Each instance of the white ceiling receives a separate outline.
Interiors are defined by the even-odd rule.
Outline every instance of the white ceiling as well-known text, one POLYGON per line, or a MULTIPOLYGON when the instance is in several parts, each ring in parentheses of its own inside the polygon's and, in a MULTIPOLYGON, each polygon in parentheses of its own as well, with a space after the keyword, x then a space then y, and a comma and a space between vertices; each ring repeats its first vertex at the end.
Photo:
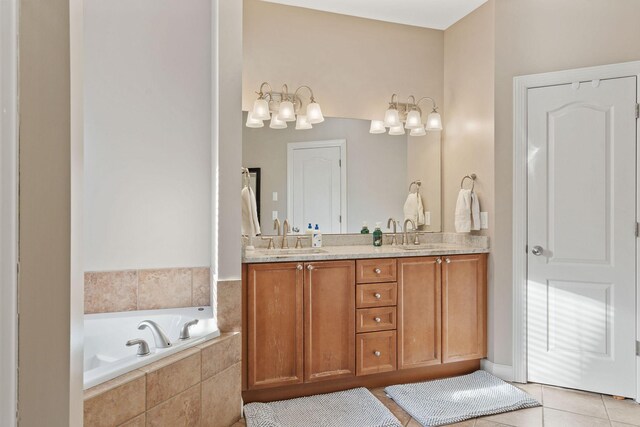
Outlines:
POLYGON ((359 17, 422 27, 444 30, 468 14, 488 0, 263 0, 269 2, 318 10, 359 17))

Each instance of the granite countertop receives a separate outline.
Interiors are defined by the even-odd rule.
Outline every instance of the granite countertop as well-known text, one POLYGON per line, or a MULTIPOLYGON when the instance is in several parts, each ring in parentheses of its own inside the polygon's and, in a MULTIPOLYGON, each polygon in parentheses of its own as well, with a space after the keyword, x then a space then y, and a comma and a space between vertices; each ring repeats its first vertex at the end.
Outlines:
POLYGON ((412 245, 404 246, 412 249, 407 251, 400 246, 384 245, 378 248, 371 245, 354 245, 326 246, 321 248, 285 249, 286 250, 258 248, 251 250, 245 250, 243 257, 243 263, 260 263, 306 261, 316 261, 350 259, 385 258, 447 255, 464 254, 489 253, 489 248, 485 246, 455 243, 448 243, 436 242, 434 243, 423 243, 417 246, 412 245))

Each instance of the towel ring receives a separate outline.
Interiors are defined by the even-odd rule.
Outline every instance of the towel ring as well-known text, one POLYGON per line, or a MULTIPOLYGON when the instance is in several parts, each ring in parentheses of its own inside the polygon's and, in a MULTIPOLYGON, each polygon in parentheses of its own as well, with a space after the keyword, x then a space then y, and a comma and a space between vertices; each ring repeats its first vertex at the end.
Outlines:
POLYGON ((409 191, 411 194, 413 185, 416 185, 416 192, 418 192, 419 191, 421 186, 421 182, 420 180, 416 180, 416 181, 411 182, 409 186, 409 191))
POLYGON ((475 185, 475 181, 477 177, 477 176, 474 172, 473 174, 467 175, 462 178, 460 186, 461 189, 464 189, 464 183, 466 179, 470 179, 472 181, 472 185, 471 189, 473 192, 475 185))

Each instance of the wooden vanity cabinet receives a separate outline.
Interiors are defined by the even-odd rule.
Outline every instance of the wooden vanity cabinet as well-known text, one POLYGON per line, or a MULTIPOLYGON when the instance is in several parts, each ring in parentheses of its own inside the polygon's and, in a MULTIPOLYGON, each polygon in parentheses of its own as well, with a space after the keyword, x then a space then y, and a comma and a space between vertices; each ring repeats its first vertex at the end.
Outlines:
POLYGON ((486 254, 474 254, 468 255, 444 256, 442 266, 442 363, 479 359, 486 357, 486 323, 487 289, 486 254))

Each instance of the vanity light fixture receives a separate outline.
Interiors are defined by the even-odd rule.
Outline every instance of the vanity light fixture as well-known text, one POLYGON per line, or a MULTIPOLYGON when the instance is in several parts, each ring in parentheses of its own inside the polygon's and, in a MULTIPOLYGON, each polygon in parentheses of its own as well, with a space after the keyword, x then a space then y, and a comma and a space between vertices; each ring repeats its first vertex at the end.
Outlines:
POLYGON ((315 100, 312 89, 308 86, 304 85, 297 88, 293 94, 288 93, 288 87, 285 83, 282 87, 282 92, 273 92, 271 85, 267 82, 263 82, 257 94, 259 98, 254 102, 253 109, 248 112, 246 126, 256 128, 264 126, 263 121, 271 119, 269 127, 273 129, 283 129, 287 127, 287 122, 296 121, 295 130, 312 129, 312 124, 321 123, 324 119, 320 106, 315 100), (305 110, 306 114, 301 114, 304 104, 302 98, 298 95, 302 89, 306 89, 310 95, 308 103, 305 110), (264 91, 266 85, 269 91, 264 91))
POLYGON ((374 134, 387 132, 385 127, 389 128, 389 135, 405 135, 404 129, 411 129, 410 136, 422 136, 426 134, 426 131, 435 131, 442 130, 442 123, 440 114, 437 111, 437 107, 434 99, 430 97, 423 97, 418 100, 412 95, 409 96, 406 103, 399 103, 397 94, 393 94, 388 108, 385 113, 384 121, 376 120, 371 120, 370 133, 374 134), (422 111, 419 106, 420 103, 426 100, 432 101, 432 111, 427 117, 425 126, 422 122, 422 111))

